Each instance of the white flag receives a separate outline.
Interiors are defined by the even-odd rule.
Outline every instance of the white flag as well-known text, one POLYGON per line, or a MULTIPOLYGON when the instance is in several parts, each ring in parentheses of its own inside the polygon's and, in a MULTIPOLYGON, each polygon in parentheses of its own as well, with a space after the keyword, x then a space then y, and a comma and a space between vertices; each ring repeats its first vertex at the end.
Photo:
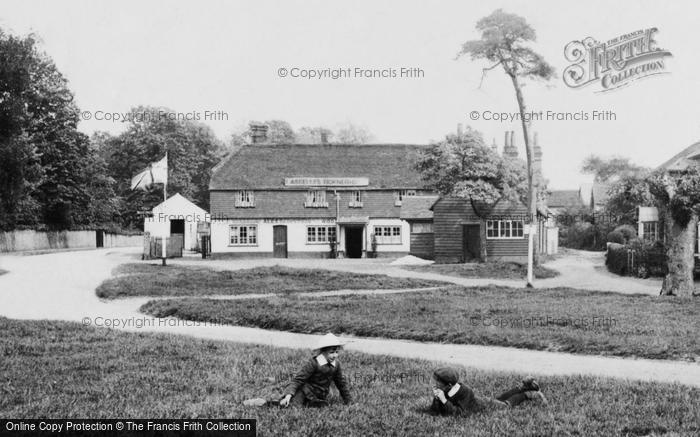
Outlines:
POLYGON ((151 164, 148 168, 131 178, 131 190, 140 189, 145 190, 153 184, 160 183, 167 184, 168 167, 167 162, 167 152, 166 156, 161 160, 151 164))

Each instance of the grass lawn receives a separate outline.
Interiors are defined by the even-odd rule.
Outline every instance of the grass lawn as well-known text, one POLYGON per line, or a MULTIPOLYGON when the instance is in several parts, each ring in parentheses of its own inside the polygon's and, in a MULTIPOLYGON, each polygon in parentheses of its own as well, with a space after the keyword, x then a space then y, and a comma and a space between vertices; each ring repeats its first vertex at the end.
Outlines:
POLYGON ((418 279, 394 278, 383 275, 372 275, 312 269, 297 269, 278 266, 257 268, 233 271, 218 271, 203 267, 172 265, 165 267, 156 264, 132 263, 118 266, 114 272, 117 276, 102 283, 96 290, 98 297, 112 299, 133 296, 186 296, 229 295, 253 293, 286 293, 324 291, 348 289, 394 289, 432 287, 445 284, 440 282, 418 279))
POLYGON ((700 361, 700 299, 682 299, 562 289, 530 290, 491 286, 470 288, 450 287, 435 291, 393 295, 377 295, 322 297, 279 296, 274 298, 227 301, 200 299, 174 299, 151 301, 141 307, 141 311, 160 317, 173 316, 186 319, 307 333, 333 332, 368 337, 378 337, 452 343, 508 346, 521 348, 575 353, 700 361))
MULTIPOLYGON (((526 278, 527 274, 527 266, 518 263, 510 262, 488 262, 486 263, 435 264, 422 266, 403 266, 404 269, 423 272, 436 273, 451 276, 474 278, 520 279, 526 278)), ((533 276, 538 279, 543 279, 556 277, 559 273, 555 270, 542 266, 538 266, 533 269, 533 276)))
MULTIPOLYGON (((4 363, 0 368, 0 418, 253 418, 258 420, 259 435, 367 436, 372 435, 648 435, 651 431, 658 434, 695 435, 700 431, 700 390, 680 385, 620 381, 593 377, 538 377, 539 381, 550 402, 549 406, 527 405, 513 409, 458 418, 429 416, 425 410, 430 400, 429 375, 434 363, 346 352, 340 356, 356 403, 345 407, 337 398, 330 408, 322 409, 244 408, 240 402, 244 399, 275 391, 310 355, 305 351, 199 340, 177 336, 126 333, 105 329, 85 328, 76 323, 40 321, 18 321, 0 318, 0 354, 4 363)), ((461 369, 462 381, 484 396, 492 396, 520 381, 520 375, 461 369)))

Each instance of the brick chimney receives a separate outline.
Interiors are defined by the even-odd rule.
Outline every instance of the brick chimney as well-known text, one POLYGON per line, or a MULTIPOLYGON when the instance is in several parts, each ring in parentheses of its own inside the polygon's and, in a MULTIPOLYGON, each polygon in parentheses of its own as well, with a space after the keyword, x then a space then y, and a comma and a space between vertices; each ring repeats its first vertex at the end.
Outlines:
POLYGON ((498 153, 496 141, 495 137, 494 136, 492 143, 491 148, 493 152, 497 154, 498 153))
POLYGON ((505 136, 505 143, 503 151, 503 157, 509 159, 518 159, 518 152, 515 146, 515 142, 514 131, 506 131, 505 136))
POLYGON ((267 142, 267 138, 268 126, 264 124, 254 123, 250 123, 251 139, 253 144, 259 144, 267 142))
POLYGON ((328 144, 328 134, 326 131, 322 130, 320 133, 320 140, 321 144, 328 144))

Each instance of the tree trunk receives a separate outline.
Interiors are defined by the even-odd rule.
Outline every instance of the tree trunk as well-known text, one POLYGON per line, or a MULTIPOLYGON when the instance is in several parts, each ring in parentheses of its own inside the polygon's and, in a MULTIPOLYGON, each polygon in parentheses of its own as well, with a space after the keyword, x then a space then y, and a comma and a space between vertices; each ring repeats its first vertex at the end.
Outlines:
POLYGON ((666 253, 668 272, 663 281, 660 295, 692 296, 695 292, 693 279, 694 261, 694 253, 696 233, 698 222, 698 216, 694 213, 686 225, 682 226, 675 221, 669 210, 665 215, 666 240, 668 245, 666 253))
MULTIPOLYGON (((518 79, 516 74, 510 75, 514 87, 519 108, 524 139, 527 163, 528 199, 528 206, 530 221, 533 225, 537 223, 537 200, 534 181, 534 154, 530 140, 530 123, 526 117, 526 105, 518 79)), ((538 238, 533 245, 533 258, 535 266, 539 264, 539 256, 537 248, 537 244, 538 238)))

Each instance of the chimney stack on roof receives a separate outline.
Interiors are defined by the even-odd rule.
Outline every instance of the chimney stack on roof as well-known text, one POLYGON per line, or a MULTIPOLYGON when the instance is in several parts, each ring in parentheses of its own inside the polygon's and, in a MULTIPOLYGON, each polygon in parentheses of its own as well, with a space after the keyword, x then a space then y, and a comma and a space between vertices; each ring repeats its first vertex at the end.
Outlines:
POLYGON ((493 151, 493 152, 498 153, 497 149, 496 140, 494 136, 492 143, 491 148, 493 151))
POLYGON ((328 144, 328 133, 324 130, 323 129, 320 133, 320 138, 321 144, 328 144))
POLYGON ((267 138, 268 126, 264 124, 256 123, 250 123, 251 139, 253 144, 259 144, 267 142, 267 138))
POLYGON ((514 131, 506 131, 505 136, 505 143, 503 151, 503 157, 510 159, 518 159, 518 152, 515 146, 515 142, 514 131))

